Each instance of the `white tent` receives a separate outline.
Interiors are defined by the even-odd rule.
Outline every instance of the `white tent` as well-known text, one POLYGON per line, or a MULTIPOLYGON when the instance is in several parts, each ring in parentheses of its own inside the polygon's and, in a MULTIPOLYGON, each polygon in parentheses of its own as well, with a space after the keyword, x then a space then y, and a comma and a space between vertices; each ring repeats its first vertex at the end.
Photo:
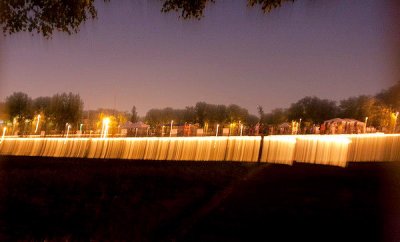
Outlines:
POLYGON ((121 126, 122 129, 128 129, 143 128, 147 128, 150 126, 140 121, 135 123, 133 123, 129 121, 127 122, 122 125, 121 126))

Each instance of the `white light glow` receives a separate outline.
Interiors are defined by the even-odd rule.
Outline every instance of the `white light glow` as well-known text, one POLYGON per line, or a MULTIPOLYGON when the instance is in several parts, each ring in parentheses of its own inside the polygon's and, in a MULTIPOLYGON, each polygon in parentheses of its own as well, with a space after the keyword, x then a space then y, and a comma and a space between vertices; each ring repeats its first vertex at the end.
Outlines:
POLYGON ((40 116, 41 118, 40 113, 37 117, 37 121, 35 131, 35 135, 37 133, 40 121, 40 116))
POLYGON ((0 145, 3 141, 5 136, 6 130, 8 128, 4 127, 3 130, 2 137, 0 141, 0 145))
POLYGON ((69 132, 71 126, 68 124, 67 127, 67 131, 66 136, 64 141, 64 145, 65 144, 68 138, 69 132))

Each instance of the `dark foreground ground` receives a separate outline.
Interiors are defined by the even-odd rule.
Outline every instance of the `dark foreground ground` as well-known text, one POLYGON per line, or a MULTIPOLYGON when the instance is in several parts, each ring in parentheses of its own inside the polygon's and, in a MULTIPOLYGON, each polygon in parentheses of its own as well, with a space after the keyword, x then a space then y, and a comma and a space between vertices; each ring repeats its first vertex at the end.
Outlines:
POLYGON ((0 241, 30 240, 67 241, 102 241, 106 240, 123 241, 400 241, 400 163, 375 163, 351 164, 346 168, 296 164, 292 166, 240 163, 184 162, 169 162, 69 159, 14 157, 0 157, 0 241))

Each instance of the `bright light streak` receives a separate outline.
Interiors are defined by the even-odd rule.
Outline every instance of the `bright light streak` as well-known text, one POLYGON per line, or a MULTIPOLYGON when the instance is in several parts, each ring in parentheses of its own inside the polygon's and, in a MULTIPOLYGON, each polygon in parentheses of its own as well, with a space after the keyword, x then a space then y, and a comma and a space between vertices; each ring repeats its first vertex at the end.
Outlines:
POLYGON ((285 142, 293 144, 297 143, 296 142, 296 140, 297 136, 293 135, 274 135, 270 136, 266 136, 265 135, 264 140, 269 141, 267 140, 281 142, 285 142))
POLYGON ((66 137, 58 138, 47 137, 40 138, 32 136, 28 138, 10 137, 4 137, 7 129, 3 128, 3 135, 0 140, 0 155, 21 155, 61 157, 104 158, 158 160, 194 160, 257 161, 259 148, 262 148, 261 162, 291 164, 295 161, 304 163, 345 166, 347 162, 380 161, 400 161, 399 145, 400 141, 400 134, 357 134, 351 135, 287 135, 265 136, 262 145, 260 136, 232 136, 180 137, 143 137, 139 138, 127 137, 110 138, 106 140, 102 138, 85 138, 68 134, 72 126, 67 124, 66 137), (68 142, 69 146, 63 145, 68 142))
POLYGON ((297 138, 300 140, 310 140, 324 142, 344 143, 346 144, 351 143, 351 140, 347 137, 344 135, 322 135, 324 136, 316 135, 304 135, 297 138))
POLYGON ((217 124, 216 132, 216 136, 218 136, 218 134, 219 124, 217 124))
POLYGON ((106 138, 108 134, 109 125, 110 121, 111 120, 107 117, 108 118, 104 118, 103 121, 104 129, 103 138, 106 138))
POLYGON ((106 138, 108 133, 109 126, 110 120, 110 118, 106 117, 104 118, 103 119, 102 126, 101 135, 100 133, 100 138, 106 138))
POLYGON ((8 128, 4 127, 3 130, 2 139, 1 137, 0 144, 3 142, 5 136, 6 130, 8 128))
POLYGON ((41 117, 39 113, 36 125, 35 133, 37 133, 40 121, 40 117, 41 117))
POLYGON ((69 131, 71 127, 71 125, 68 125, 67 129, 67 133, 66 135, 68 138, 69 131))
POLYGON ((71 125, 68 124, 67 129, 67 131, 64 143, 65 144, 68 138, 69 132, 71 125))

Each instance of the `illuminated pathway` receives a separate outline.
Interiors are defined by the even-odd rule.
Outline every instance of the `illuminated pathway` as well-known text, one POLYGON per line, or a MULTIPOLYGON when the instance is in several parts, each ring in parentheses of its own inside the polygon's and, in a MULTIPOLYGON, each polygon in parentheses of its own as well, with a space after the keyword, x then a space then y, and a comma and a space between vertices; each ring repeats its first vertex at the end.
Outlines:
POLYGON ((272 163, 291 164, 295 161, 299 162, 341 166, 346 166, 347 162, 382 161, 400 161, 400 134, 391 135, 378 133, 376 134, 344 135, 289 135, 265 136, 263 139, 259 136, 202 137, 156 137, 134 138, 21 138, 4 137, 0 145, 0 155, 33 156, 62 157, 93 158, 127 159, 138 160, 164 160, 221 161, 265 162, 272 163))

